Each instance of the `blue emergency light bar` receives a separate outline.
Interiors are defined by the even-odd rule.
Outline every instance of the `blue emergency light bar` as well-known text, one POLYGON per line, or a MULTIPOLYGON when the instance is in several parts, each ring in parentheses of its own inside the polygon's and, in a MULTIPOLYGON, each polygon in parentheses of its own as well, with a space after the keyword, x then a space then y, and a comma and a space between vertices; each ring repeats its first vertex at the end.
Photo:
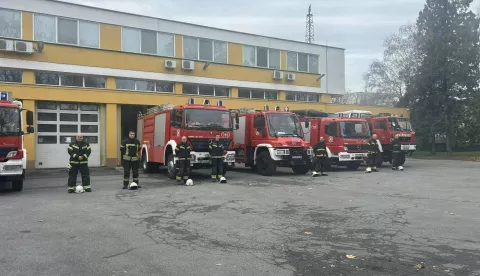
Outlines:
POLYGON ((5 101, 10 101, 12 97, 11 96, 11 92, 7 92, 3 91, 1 92, 0 93, 0 100, 5 101))

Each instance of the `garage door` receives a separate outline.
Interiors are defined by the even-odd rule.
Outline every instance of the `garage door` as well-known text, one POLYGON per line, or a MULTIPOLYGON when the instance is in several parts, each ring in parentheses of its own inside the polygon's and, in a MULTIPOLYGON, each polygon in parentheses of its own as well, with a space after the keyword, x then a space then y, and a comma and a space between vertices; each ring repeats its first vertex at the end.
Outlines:
POLYGON ((64 168, 68 165, 69 157, 67 150, 69 142, 75 141, 75 137, 77 133, 82 133, 86 141, 90 143, 92 151, 89 161, 89 166, 100 166, 99 109, 99 105, 93 104, 71 103, 45 102, 37 102, 36 116, 37 120, 36 135, 37 139, 36 152, 36 168, 64 168))

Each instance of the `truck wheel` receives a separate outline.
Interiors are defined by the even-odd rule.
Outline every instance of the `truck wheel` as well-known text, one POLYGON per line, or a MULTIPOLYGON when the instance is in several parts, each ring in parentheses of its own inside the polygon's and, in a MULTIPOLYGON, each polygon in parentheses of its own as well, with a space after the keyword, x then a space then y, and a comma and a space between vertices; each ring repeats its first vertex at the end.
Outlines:
POLYGON ((256 168, 259 173, 260 174, 264 176, 272 176, 276 171, 277 166, 275 162, 272 160, 268 151, 263 151, 257 156, 256 161, 256 168))
POLYGON ((146 155, 144 154, 142 154, 142 168, 144 173, 152 173, 158 170, 158 164, 150 162, 149 163, 146 159, 146 155))
POLYGON ((356 170, 360 167, 360 163, 354 162, 350 162, 346 164, 347 169, 352 170, 356 170))
POLYGON ((168 177, 171 179, 175 179, 176 177, 176 168, 174 162, 174 158, 173 154, 170 154, 168 157, 167 161, 168 177))
POLYGON ((292 166, 292 169, 295 174, 302 175, 308 173, 309 169, 310 168, 306 165, 298 165, 296 166, 292 166))
POLYGON ((16 180, 12 181, 12 190, 18 192, 22 191, 23 189, 23 179, 19 179, 21 180, 16 180))

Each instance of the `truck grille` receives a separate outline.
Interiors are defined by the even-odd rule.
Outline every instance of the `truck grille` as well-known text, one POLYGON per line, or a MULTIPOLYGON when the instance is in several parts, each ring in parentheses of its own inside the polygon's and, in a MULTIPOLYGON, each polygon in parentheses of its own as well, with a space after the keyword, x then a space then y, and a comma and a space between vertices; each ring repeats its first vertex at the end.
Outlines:
POLYGON ((290 155, 301 155, 306 154, 306 150, 304 148, 300 147, 292 147, 287 149, 291 150, 290 151, 290 155))
POLYGON ((6 156, 7 156, 9 152, 18 150, 15 148, 0 148, 0 158, 6 158, 6 156))
POLYGON ((408 142, 408 144, 411 140, 411 137, 400 137, 397 139, 401 142, 408 142))
MULTIPOLYGON (((193 151, 198 152, 208 152, 209 148, 209 145, 210 141, 214 141, 216 139, 212 138, 213 139, 205 138, 191 138, 189 140, 193 147, 193 151)), ((228 149, 231 142, 231 139, 220 139, 220 141, 226 150, 227 149, 228 149)))
POLYGON ((344 146, 347 147, 348 151, 367 151, 368 149, 368 145, 364 144, 359 144, 361 145, 348 145, 344 146))

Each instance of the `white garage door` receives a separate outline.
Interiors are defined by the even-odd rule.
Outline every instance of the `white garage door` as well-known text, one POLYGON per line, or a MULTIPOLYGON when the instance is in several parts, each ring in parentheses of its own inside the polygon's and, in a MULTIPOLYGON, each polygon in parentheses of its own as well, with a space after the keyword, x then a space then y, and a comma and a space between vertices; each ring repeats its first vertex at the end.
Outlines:
POLYGON ((36 168, 64 168, 68 165, 69 157, 67 150, 69 143, 75 141, 75 137, 77 133, 82 133, 86 141, 90 143, 92 152, 89 161, 89 166, 100 166, 99 110, 99 105, 93 104, 71 103, 45 102, 37 102, 36 116, 37 120, 36 135, 37 139, 36 152, 36 168))

